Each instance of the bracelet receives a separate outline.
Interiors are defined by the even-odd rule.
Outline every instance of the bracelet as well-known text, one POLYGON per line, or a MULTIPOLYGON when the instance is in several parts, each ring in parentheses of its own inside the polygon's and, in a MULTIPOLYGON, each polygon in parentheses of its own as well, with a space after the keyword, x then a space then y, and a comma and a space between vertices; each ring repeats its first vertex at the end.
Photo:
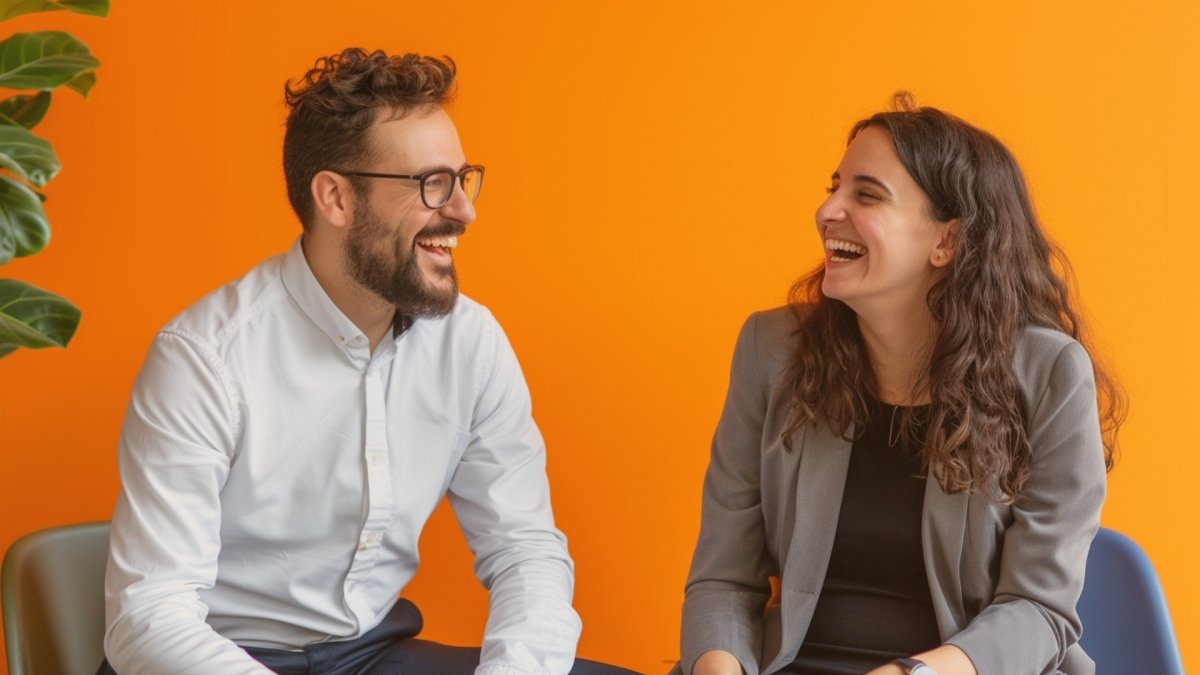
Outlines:
POLYGON ((911 658, 898 658, 891 662, 891 663, 902 667, 907 675, 937 675, 936 671, 927 664, 917 659, 911 658))

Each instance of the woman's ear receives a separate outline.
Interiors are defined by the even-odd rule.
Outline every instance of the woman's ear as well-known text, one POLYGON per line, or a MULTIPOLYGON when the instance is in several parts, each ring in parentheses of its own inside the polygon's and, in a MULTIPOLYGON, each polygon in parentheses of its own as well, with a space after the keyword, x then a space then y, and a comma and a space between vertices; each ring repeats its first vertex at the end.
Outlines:
POLYGON ((351 222, 351 211, 354 193, 349 181, 346 177, 332 171, 324 170, 316 173, 309 184, 314 204, 314 214, 318 220, 338 228, 346 227, 351 222))
POLYGON ((954 259, 956 248, 960 221, 956 218, 941 224, 942 234, 940 241, 931 254, 930 263, 935 267, 940 268, 948 266, 954 259))

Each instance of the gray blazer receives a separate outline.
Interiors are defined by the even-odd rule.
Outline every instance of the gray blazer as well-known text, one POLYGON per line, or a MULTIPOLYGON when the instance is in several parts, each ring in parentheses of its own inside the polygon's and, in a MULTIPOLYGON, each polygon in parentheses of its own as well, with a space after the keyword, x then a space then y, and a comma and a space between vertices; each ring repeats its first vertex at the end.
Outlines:
MULTIPOLYGON (((945 494, 935 480, 927 479, 922 520, 924 561, 941 639, 964 650, 980 674, 1094 673, 1094 664, 1076 643, 1082 629, 1075 608, 1083 583, 1087 551, 1098 526, 1106 479, 1092 368, 1086 351, 1066 334, 1044 328, 1027 328, 1016 343, 1014 366, 1034 456, 1033 472, 1020 499, 1007 507, 979 495, 945 494)), ((711 459, 704 484, 701 530, 688 581, 683 612, 680 665, 687 674, 703 651, 721 649, 736 655, 748 675, 775 673, 793 660, 805 637, 824 579, 837 524, 852 445, 823 425, 811 424, 793 438, 793 451, 785 450, 782 440, 789 414, 789 395, 779 387, 787 366, 795 321, 787 306, 753 315, 742 328, 733 358, 728 396, 713 442, 711 459), (778 590, 772 592, 771 577, 779 577, 778 590)))

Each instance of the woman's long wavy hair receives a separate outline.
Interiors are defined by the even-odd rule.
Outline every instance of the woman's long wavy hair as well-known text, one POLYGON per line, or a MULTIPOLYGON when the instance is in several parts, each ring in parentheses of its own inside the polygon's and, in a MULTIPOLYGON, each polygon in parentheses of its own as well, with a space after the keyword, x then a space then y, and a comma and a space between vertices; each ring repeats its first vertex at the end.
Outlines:
MULTIPOLYGON (((931 201, 932 217, 941 222, 959 219, 953 260, 946 275, 930 291, 926 299, 938 328, 925 381, 918 387, 929 394, 931 406, 920 422, 908 411, 898 420, 903 438, 913 438, 922 448, 922 464, 948 493, 977 492, 1008 504, 1018 497, 1032 470, 1032 456, 1013 367, 1014 345, 1022 328, 1032 325, 1057 329, 1072 336, 1092 352, 1069 287, 1072 274, 1066 257, 1045 235, 1036 217, 1020 167, 1010 153, 995 137, 935 108, 914 106, 911 95, 901 91, 894 96, 894 112, 881 112, 854 125, 849 140, 871 125, 889 132, 902 163, 931 201)), ((798 280, 791 290, 791 305, 799 320, 792 357, 783 386, 793 394, 787 441, 807 423, 825 419, 842 438, 853 428, 864 429, 877 389, 875 374, 853 310, 843 303, 823 296, 824 265, 798 280)), ((1126 413, 1126 399, 1116 382, 1092 353, 1106 465, 1112 469, 1118 429, 1126 413)))

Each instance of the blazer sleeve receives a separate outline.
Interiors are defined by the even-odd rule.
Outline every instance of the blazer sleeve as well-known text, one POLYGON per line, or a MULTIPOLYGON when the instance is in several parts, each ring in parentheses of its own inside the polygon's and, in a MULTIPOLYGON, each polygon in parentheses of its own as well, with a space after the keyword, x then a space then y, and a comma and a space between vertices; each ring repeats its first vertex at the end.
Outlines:
POLYGON ((701 528, 686 588, 681 633, 681 665, 685 673, 690 673, 697 659, 706 651, 723 650, 735 655, 748 675, 757 675, 761 645, 763 609, 770 597, 770 566, 765 539, 760 483, 761 443, 770 385, 763 372, 756 332, 757 314, 750 317, 741 330, 734 353, 729 387, 724 407, 712 444, 711 457, 703 488, 701 528))
POLYGON ((1013 521, 1004 533, 998 581, 992 602, 961 631, 946 641, 968 654, 979 674, 1055 672, 1081 634, 1081 624, 1075 608, 1082 589, 1088 551, 1099 524, 1099 517, 1106 490, 1106 474, 1091 360, 1082 346, 1072 340, 1058 352, 1043 390, 1034 396, 1027 427, 1033 454, 1032 473, 1021 495, 1012 508, 1013 521))

